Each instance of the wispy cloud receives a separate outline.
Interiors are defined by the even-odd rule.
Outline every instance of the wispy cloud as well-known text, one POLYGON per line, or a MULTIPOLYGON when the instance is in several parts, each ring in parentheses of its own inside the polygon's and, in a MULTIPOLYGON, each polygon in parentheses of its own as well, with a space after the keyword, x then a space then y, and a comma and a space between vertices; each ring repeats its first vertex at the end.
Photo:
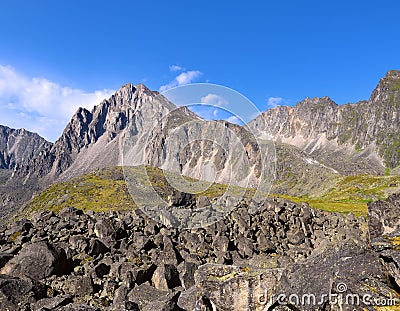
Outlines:
POLYGON ((192 105, 194 106, 189 106, 189 109, 196 114, 202 118, 206 120, 214 120, 217 118, 218 114, 218 109, 215 108, 210 106, 196 105, 192 105))
POLYGON ((225 120, 231 123, 235 124, 242 125, 244 124, 240 118, 236 116, 231 116, 226 119, 225 120))
POLYGON ((91 108, 106 98, 110 97, 114 91, 108 89, 98 90, 91 92, 86 92, 82 90, 60 85, 43 77, 29 77, 16 71, 14 68, 0 65, 0 106, 1 108, 0 123, 9 126, 17 128, 24 128, 28 130, 37 132, 44 137, 53 141, 58 138, 73 114, 80 107, 91 108))
POLYGON ((207 95, 201 98, 201 103, 204 103, 215 106, 226 106, 228 105, 228 101, 226 99, 219 95, 210 93, 210 94, 207 95))
POLYGON ((269 97, 267 101, 267 107, 269 108, 273 108, 278 106, 278 105, 283 103, 283 98, 281 97, 269 97))
POLYGON ((186 69, 182 67, 177 65, 172 65, 169 67, 170 71, 176 72, 177 71, 182 71, 186 69))
POLYGON ((175 87, 192 83, 195 80, 202 75, 202 72, 201 72, 197 70, 192 70, 190 71, 186 71, 181 73, 177 76, 169 83, 160 87, 159 91, 162 92, 167 91, 167 90, 175 87))

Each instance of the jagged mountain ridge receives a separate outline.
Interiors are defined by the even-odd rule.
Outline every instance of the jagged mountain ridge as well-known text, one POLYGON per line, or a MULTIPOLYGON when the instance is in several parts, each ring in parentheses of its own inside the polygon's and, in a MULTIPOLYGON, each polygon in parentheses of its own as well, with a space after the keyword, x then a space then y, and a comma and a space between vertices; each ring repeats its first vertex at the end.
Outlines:
POLYGON ((381 79, 368 101, 361 101, 355 104, 338 105, 328 97, 306 99, 298 103, 295 107, 287 106, 280 106, 268 110, 249 123, 250 127, 257 131, 265 130, 259 125, 260 117, 265 120, 275 140, 296 146, 320 161, 344 174, 365 173, 382 174, 386 167, 394 168, 400 164, 400 72, 393 70, 387 73, 385 77, 381 79))
MULTIPOLYGON (((90 169, 99 167, 121 165, 123 161, 123 145, 128 124, 132 125, 135 133, 136 145, 132 152, 136 157, 131 165, 148 164, 176 171, 178 166, 181 173, 194 175, 193 163, 199 164, 199 157, 209 153, 209 146, 204 146, 200 153, 190 146, 183 156, 178 155, 175 159, 162 159, 169 147, 164 145, 166 140, 171 119, 183 119, 182 123, 201 119, 186 109, 179 109, 156 92, 151 91, 141 84, 135 86, 127 84, 108 100, 105 100, 91 111, 81 108, 77 111, 59 139, 23 168, 20 175, 34 174, 51 182, 58 178, 67 179, 83 174, 90 169), (149 141, 149 135, 154 142, 147 145, 144 153, 142 143, 149 141), (189 161, 191 165, 184 167, 189 161), (174 115, 169 116, 172 110, 174 115)), ((381 80, 368 101, 339 106, 327 97, 311 99, 307 98, 293 107, 279 107, 268 110, 247 125, 258 133, 265 131, 261 123, 265 120, 276 141, 296 146, 322 164, 343 174, 362 173, 382 174, 386 165, 394 168, 400 160, 397 143, 400 130, 399 113, 400 72, 390 71, 381 80)), ((175 146, 189 144, 187 134, 178 136, 180 141, 175 140, 166 154, 171 154, 175 146)), ((204 133, 216 123, 210 122, 199 130, 197 124, 192 127, 198 130, 197 136, 207 137, 204 133)), ((225 123, 230 131, 237 132, 239 127, 225 123)))
POLYGON ((39 157, 35 158, 18 172, 19 176, 25 176, 29 174, 34 178, 41 179, 43 184, 48 184, 59 178, 65 180, 82 174, 93 168, 118 165, 122 165, 122 152, 123 142, 128 123, 135 124, 138 133, 146 132, 145 129, 153 127, 163 115, 176 107, 164 99, 160 101, 156 92, 152 92, 141 84, 134 86, 130 84, 126 84, 107 100, 94 107, 91 111, 80 107, 76 112, 58 140, 51 146, 42 152, 39 157))
POLYGON ((39 155, 41 151, 53 145, 37 134, 28 131, 24 129, 14 129, 0 125, 0 169, 7 169, 12 170, 18 165, 26 164, 33 158, 39 155))
POLYGON ((0 125, 0 206, 2 207, 0 211, 0 218, 11 210, 21 202, 24 202, 30 198, 33 191, 36 190, 35 185, 30 185, 24 184, 24 179, 15 178, 15 179, 11 178, 13 172, 17 172, 21 167, 25 167, 33 159, 39 156, 42 152, 48 148, 51 148, 52 144, 41 137, 38 134, 30 132, 24 129, 12 129, 8 127, 0 125))
MULTIPOLYGON (((262 174, 260 167, 261 156, 256 143, 242 127, 224 121, 218 122, 206 122, 185 107, 176 107, 157 92, 152 92, 141 84, 135 86, 127 84, 108 100, 105 100, 91 111, 81 108, 77 111, 59 139, 18 172, 21 177, 29 175, 39 180, 44 186, 56 181, 68 180, 96 168, 109 166, 149 164, 193 177, 213 181, 228 183, 234 178, 241 185, 256 181, 262 174), (220 149, 209 142, 197 144, 198 140, 206 140, 215 135, 217 130, 221 133, 220 149), (216 171, 206 176, 204 166, 206 162, 214 163, 216 171), (243 168, 238 175, 232 175, 232 165, 243 168), (129 142, 129 152, 127 152, 127 142, 129 142), (252 168, 244 168, 249 164, 252 168)), ((275 153, 271 153, 271 158, 275 157, 275 153)))

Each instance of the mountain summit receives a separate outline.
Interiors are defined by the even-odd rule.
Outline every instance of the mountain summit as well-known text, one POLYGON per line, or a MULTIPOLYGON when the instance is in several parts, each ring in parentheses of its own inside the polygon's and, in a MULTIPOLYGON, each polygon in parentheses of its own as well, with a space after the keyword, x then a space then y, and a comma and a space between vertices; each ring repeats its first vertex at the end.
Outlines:
POLYGON ((381 79, 368 101, 362 101, 355 104, 338 105, 328 97, 316 98, 307 98, 299 103, 294 107, 280 107, 269 109, 249 124, 258 131, 264 130, 258 126, 258 118, 264 118, 272 133, 275 140, 296 146, 317 158, 323 163, 345 174, 367 173, 382 174, 386 167, 393 168, 400 165, 400 72, 392 70, 387 73, 385 77, 381 79))
POLYGON ((8 127, 0 125, 0 169, 14 169, 18 165, 26 164, 33 158, 37 157, 42 149, 49 148, 51 144, 37 134, 28 131, 24 129, 12 129, 8 127))

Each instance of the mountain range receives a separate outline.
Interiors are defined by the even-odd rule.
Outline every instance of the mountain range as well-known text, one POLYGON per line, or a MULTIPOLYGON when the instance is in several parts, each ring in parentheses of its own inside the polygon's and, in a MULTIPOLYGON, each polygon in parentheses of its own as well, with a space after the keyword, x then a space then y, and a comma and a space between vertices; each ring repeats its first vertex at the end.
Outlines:
POLYGON ((273 191, 298 195, 313 195, 322 192, 332 186, 332 182, 343 176, 362 174, 382 175, 388 173, 395 174, 399 172, 400 152, 400 72, 391 70, 382 78, 368 100, 352 104, 338 105, 329 98, 307 98, 293 106, 280 106, 267 110, 246 125, 241 126, 224 121, 205 121, 185 107, 177 107, 157 92, 150 91, 144 84, 126 84, 107 100, 103 101, 91 110, 79 108, 67 125, 60 138, 52 144, 36 134, 23 130, 14 130, 0 125, 0 176, 4 181, 0 189, 4 215, 28 200, 35 193, 55 182, 66 181, 84 174, 94 169, 113 166, 146 164, 195 178, 223 183, 234 181, 237 185, 251 187, 262 181, 275 182, 273 191), (222 138, 213 143, 206 139, 218 131, 222 138), (267 130, 272 134, 274 143, 261 138, 267 130), (267 171, 261 169, 266 157, 270 165, 267 171), (192 143, 202 138, 203 143, 192 143), (238 169, 232 173, 231 165, 238 169), (179 131, 174 131, 179 125, 179 131))

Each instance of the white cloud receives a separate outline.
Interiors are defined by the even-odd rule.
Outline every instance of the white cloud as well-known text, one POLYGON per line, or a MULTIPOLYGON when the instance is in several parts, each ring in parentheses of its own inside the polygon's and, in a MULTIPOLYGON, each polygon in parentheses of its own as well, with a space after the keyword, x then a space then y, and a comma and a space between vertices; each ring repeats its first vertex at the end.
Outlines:
POLYGON ((167 91, 167 90, 175 87, 192 83, 197 78, 202 75, 202 72, 201 72, 197 70, 194 70, 190 71, 182 72, 182 73, 175 77, 175 79, 166 85, 161 86, 159 90, 161 92, 167 91))
POLYGON ((283 103, 283 98, 281 97, 269 97, 267 101, 267 104, 268 108, 272 108, 276 107, 280 104, 283 103))
POLYGON ((227 106, 228 104, 227 100, 223 98, 223 97, 216 94, 211 94, 211 93, 201 98, 201 103, 204 103, 215 106, 227 106))
POLYGON ((110 97, 114 91, 107 89, 89 92, 64 86, 42 77, 36 77, 30 78, 18 72, 11 67, 0 65, 0 106, 2 112, 0 116, 0 123, 15 128, 24 128, 28 130, 37 132, 44 137, 52 141, 57 139, 75 111, 80 107, 84 107, 90 109, 104 99, 110 97))
POLYGON ((243 125, 243 122, 241 121, 239 117, 235 116, 230 116, 229 118, 225 119, 227 121, 234 124, 243 125))
POLYGON ((218 114, 218 109, 216 109, 210 106, 197 105, 193 105, 188 107, 190 110, 205 120, 215 120, 218 114))
POLYGON ((198 78, 202 73, 199 71, 188 71, 182 73, 176 77, 176 81, 178 82, 178 85, 183 85, 191 83, 194 79, 198 78))
POLYGON ((172 65, 169 67, 170 71, 174 71, 173 72, 185 70, 186 69, 182 67, 177 65, 172 65))

